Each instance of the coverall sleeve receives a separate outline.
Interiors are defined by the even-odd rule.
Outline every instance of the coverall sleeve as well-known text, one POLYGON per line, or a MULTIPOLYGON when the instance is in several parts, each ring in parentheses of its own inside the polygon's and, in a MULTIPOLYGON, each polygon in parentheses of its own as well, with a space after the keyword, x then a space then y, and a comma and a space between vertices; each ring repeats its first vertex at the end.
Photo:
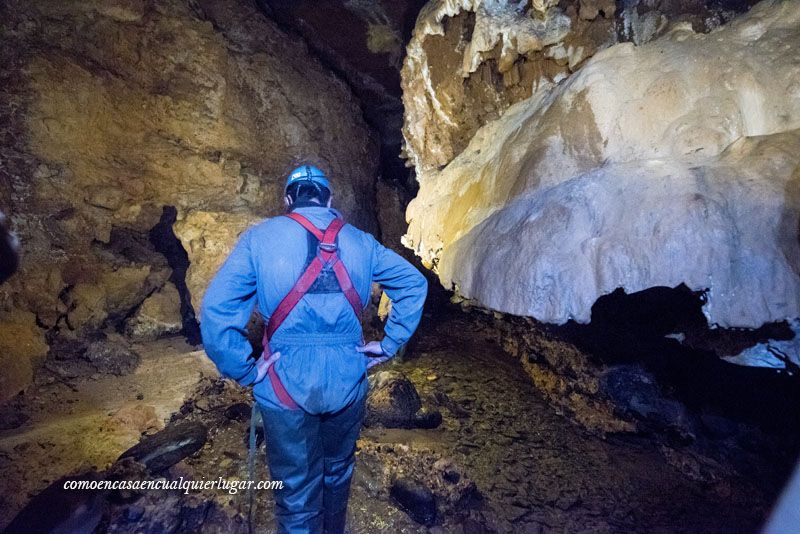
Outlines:
POLYGON ((252 312, 256 299, 256 275, 252 262, 250 250, 251 233, 247 230, 240 238, 238 242, 207 288, 201 305, 200 325, 205 351, 216 365, 222 375, 235 380, 243 386, 252 385, 257 375, 255 361, 250 358, 252 349, 247 337, 246 327, 252 312))
POLYGON ((398 254, 380 244, 375 240, 374 245, 374 254, 373 281, 379 283, 392 302, 391 310, 385 326, 385 335, 381 342, 381 346, 385 354, 392 356, 410 339, 417 327, 421 318, 424 304, 427 294, 427 280, 416 268, 398 254))

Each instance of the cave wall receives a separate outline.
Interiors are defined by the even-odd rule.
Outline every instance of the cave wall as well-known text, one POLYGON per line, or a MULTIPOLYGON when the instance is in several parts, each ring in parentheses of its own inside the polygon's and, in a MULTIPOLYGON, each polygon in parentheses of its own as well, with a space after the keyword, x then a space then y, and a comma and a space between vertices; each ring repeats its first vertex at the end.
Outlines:
MULTIPOLYGON (((493 309, 560 324, 570 319, 588 322, 594 301, 621 286, 631 293, 655 286, 675 287, 681 283, 708 294, 704 311, 709 321, 724 326, 750 327, 800 316, 800 252, 798 248, 800 106, 799 87, 800 3, 767 1, 709 34, 697 32, 689 22, 674 25, 648 44, 620 43, 598 52, 565 80, 540 78, 539 89, 469 135, 467 147, 453 158, 431 129, 462 127, 442 104, 437 84, 408 92, 405 137, 421 185, 419 194, 406 211, 410 229, 404 240, 438 273, 442 284, 493 309), (427 106, 435 108, 429 114, 432 127, 415 122, 415 113, 427 106)), ((437 34, 427 28, 439 16, 421 17, 414 35, 437 34)), ((416 79, 411 63, 422 58, 410 48, 403 81, 416 79)), ((433 76, 435 62, 421 63, 433 76)), ((464 51, 462 66, 471 65, 464 51)), ((457 3, 435 3, 440 9, 457 3)))
POLYGON ((174 206, 179 214, 175 229, 192 262, 186 280, 196 306, 208 281, 241 232, 249 224, 282 211, 282 186, 285 175, 295 164, 311 160, 329 171, 335 184, 335 203, 349 221, 371 232, 378 228, 372 208, 379 148, 350 90, 311 56, 302 41, 283 32, 251 3, 243 0, 202 1, 5 1, 0 8, 0 158, 0 203, 22 243, 21 271, 0 289, 0 364, 4 369, 0 400, 10 397, 31 380, 33 371, 47 350, 44 333, 77 334, 118 326, 151 294, 162 288, 171 272, 166 260, 149 244, 146 233, 158 223, 164 206, 174 206))
POLYGON ((618 42, 629 41, 639 45, 663 34, 672 24, 690 24, 695 31, 706 32, 731 19, 737 12, 731 8, 746 9, 748 2, 739 2, 736 6, 700 0, 630 0, 618 3, 613 0, 534 0, 529 2, 453 0, 431 0, 420 12, 402 69, 403 102, 405 107, 404 136, 404 154, 419 175, 438 170, 463 151, 480 127, 498 118, 513 104, 529 98, 543 85, 564 80, 575 72, 595 53, 618 42))

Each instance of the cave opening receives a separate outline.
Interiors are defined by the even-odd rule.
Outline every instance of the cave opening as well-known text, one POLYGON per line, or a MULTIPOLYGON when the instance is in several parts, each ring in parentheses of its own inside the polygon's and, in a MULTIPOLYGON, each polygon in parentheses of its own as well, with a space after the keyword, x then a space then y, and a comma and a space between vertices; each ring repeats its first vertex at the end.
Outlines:
POLYGON ((159 221, 149 232, 148 237, 155 249, 165 257, 172 271, 169 279, 177 288, 180 299, 180 313, 183 327, 181 333, 191 345, 198 345, 202 342, 199 326, 191 300, 191 295, 186 283, 186 276, 190 263, 188 254, 174 232, 173 226, 177 219, 177 209, 173 206, 163 206, 159 221))
MULTIPOLYGON (((574 323, 555 328, 588 352, 602 365, 619 366, 635 374, 636 369, 643 369, 656 380, 659 388, 682 403, 693 413, 709 419, 716 417, 757 424, 769 432, 786 436, 793 441, 793 448, 800 446, 800 414, 788 408, 800 402, 800 379, 789 370, 736 365, 725 361, 723 357, 735 355, 752 346, 772 340, 789 340, 795 336, 786 322, 767 324, 758 329, 738 329, 710 328, 702 310, 705 301, 703 292, 692 291, 682 284, 674 288, 656 287, 628 294, 622 288, 598 299, 592 307, 592 321, 585 326, 574 323)), ((615 387, 624 387, 624 380, 615 387)))
MULTIPOLYGON (((800 402, 800 380, 788 369, 776 369, 736 365, 723 359, 768 340, 789 340, 795 336, 786 322, 767 324, 758 329, 738 329, 710 328, 702 309, 705 303, 704 292, 692 291, 683 284, 674 288, 658 287, 628 294, 621 288, 598 299, 592 307, 591 323, 584 325, 572 323, 554 329, 567 336, 592 355, 600 364, 630 369, 641 368, 652 375, 666 394, 678 400, 694 413, 757 424, 769 432, 785 435, 795 441, 800 434, 800 414, 787 408, 800 402)), ((625 387, 623 382, 615 387, 625 387)))

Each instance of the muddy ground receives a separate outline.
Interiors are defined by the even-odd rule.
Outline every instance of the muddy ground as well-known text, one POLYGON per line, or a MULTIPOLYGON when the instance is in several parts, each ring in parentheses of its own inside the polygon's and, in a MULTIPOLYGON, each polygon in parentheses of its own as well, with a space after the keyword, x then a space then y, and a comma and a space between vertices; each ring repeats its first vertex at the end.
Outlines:
MULTIPOLYGON (((771 442, 761 434, 738 433, 719 439, 714 452, 654 434, 600 434, 586 430, 559 413, 538 392, 523 367, 483 332, 485 325, 480 315, 449 311, 424 320, 416 340, 403 359, 377 367, 404 373, 415 385, 426 407, 443 415, 438 428, 387 429, 364 428, 359 444, 348 519, 349 532, 757 532, 790 469, 787 458, 763 445, 771 442), (399 479, 419 484, 436 496, 436 516, 425 526, 413 520, 390 495, 393 482, 399 479), (737 461, 730 461, 725 452, 735 451, 737 461), (759 436, 744 443, 743 435, 759 436)), ((123 414, 145 412, 129 403, 158 405, 156 419, 168 407, 178 410, 177 393, 157 402, 154 389, 163 393, 169 375, 156 363, 190 365, 183 387, 195 380, 194 391, 171 419, 201 421, 208 429, 208 440, 200 450, 160 475, 174 479, 247 479, 248 391, 190 367, 201 365, 194 356, 176 354, 181 345, 177 340, 138 348, 148 355, 133 377, 86 378, 69 384, 43 385, 20 410, 30 412, 27 422, 0 435, 0 462, 4 473, 1 493, 4 527, 29 498, 60 476, 92 468, 105 469, 137 439, 137 432, 153 433, 159 425, 146 421, 111 421, 124 405, 123 414)), ((100 532, 248 532, 248 495, 205 490, 184 495, 180 492, 157 491, 107 496, 96 508, 100 532)), ((273 531, 274 519, 270 490, 257 493, 253 523, 254 531, 273 531)), ((56 499, 47 504, 54 518, 69 516, 56 499)), ((256 479, 268 479, 260 446, 256 479)))

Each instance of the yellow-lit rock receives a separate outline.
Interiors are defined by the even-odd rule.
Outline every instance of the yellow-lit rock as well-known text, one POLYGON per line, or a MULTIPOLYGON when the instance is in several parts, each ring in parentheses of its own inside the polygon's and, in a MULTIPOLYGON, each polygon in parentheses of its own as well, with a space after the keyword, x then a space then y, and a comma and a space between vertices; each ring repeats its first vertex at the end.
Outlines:
POLYGON ((243 0, 154 2, 12 0, 0 6, 0 38, 5 52, 0 55, 0 160, 0 205, 23 244, 21 271, 0 288, 0 307, 34 313, 43 325, 85 329, 115 327, 165 281, 164 261, 148 242, 147 232, 157 224, 164 206, 174 206, 186 221, 196 212, 221 214, 204 227, 206 234, 192 238, 190 284, 196 303, 224 250, 231 247, 243 224, 282 212, 282 188, 287 172, 301 162, 313 162, 328 171, 336 188, 335 204, 353 224, 375 231, 374 183, 377 173, 378 147, 349 88, 315 60, 300 40, 284 33, 251 3, 243 0))
POLYGON ((683 283, 695 290, 708 290, 705 312, 710 322, 725 326, 759 327, 762 323, 800 317, 800 252, 798 242, 800 135, 800 2, 765 1, 726 26, 702 35, 683 24, 646 45, 619 44, 598 53, 564 83, 542 90, 528 100, 515 104, 499 119, 484 126, 471 140, 468 148, 443 169, 419 172, 420 192, 408 209, 409 230, 405 240, 428 264, 435 266, 443 284, 489 307, 550 322, 589 321, 592 303, 620 286, 630 292, 683 283))
POLYGON ((0 366, 2 370, 0 374, 0 402, 6 401, 24 389, 31 382, 35 368, 44 358, 47 353, 48 349, 44 336, 44 331, 37 326, 35 314, 16 310, 12 312, 0 315, 0 366))
POLYGON ((176 234, 187 251, 191 263, 187 274, 186 281, 191 297, 194 309, 199 312, 202 299, 207 283, 214 275, 232 249, 242 232, 249 226, 261 220, 251 215, 214 212, 194 211, 174 224, 176 234))
POLYGON ((135 314, 128 322, 126 326, 126 332, 134 338, 150 340, 166 335, 179 333, 182 328, 181 306, 180 295, 174 284, 168 282, 158 291, 149 296, 142 304, 135 314))

